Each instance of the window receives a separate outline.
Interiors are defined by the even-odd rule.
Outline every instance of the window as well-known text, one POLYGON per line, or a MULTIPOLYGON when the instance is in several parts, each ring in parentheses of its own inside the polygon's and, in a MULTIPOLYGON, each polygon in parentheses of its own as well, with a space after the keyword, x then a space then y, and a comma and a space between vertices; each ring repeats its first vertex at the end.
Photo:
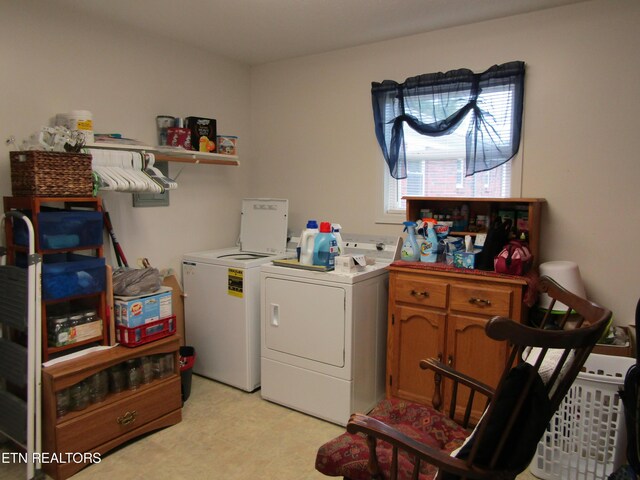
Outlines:
POLYGON ((519 147, 522 111, 524 63, 512 62, 488 70, 482 74, 474 74, 467 70, 425 75, 408 79, 403 84, 387 81, 372 86, 372 93, 377 137, 388 167, 384 169, 384 213, 404 213, 403 196, 482 197, 510 197, 519 184, 520 167, 509 161, 516 155, 519 147))

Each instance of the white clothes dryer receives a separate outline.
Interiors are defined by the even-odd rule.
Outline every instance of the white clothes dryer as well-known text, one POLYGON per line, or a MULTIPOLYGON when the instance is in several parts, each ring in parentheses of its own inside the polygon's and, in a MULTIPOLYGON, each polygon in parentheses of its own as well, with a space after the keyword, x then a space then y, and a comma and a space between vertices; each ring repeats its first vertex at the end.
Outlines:
POLYGON ((363 271, 354 273, 321 272, 283 266, 266 264, 261 267, 261 372, 262 378, 261 395, 265 399, 344 426, 354 411, 369 411, 384 395, 388 282, 388 274, 385 268, 398 256, 401 242, 398 237, 343 234, 346 254, 363 254, 376 259, 375 265, 367 265, 363 271))

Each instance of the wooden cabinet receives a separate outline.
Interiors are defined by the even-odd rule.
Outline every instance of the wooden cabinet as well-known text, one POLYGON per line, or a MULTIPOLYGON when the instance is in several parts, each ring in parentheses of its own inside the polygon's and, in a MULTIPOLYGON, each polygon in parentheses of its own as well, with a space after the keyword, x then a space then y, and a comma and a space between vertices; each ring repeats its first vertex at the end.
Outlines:
POLYGON ((94 454, 103 454, 123 443, 145 433, 180 422, 182 401, 178 356, 180 338, 174 335, 136 348, 118 346, 69 360, 44 368, 42 374, 43 416, 43 453, 61 460, 42 464, 46 473, 58 480, 67 478, 88 465, 94 454), (56 396, 62 392, 86 382, 95 375, 131 360, 136 360, 144 357, 157 359, 170 358, 170 367, 157 377, 133 390, 126 388, 116 393, 110 391, 104 399, 77 411, 72 410, 58 417, 56 396), (66 461, 69 454, 73 454, 73 461, 66 461))
MULTIPOLYGON (((387 396, 406 399, 430 405, 435 393, 433 373, 419 369, 420 360, 428 358, 438 358, 457 370, 495 387, 507 359, 507 347, 502 343, 491 340, 485 334, 484 328, 487 320, 496 315, 503 315, 520 321, 524 320, 523 297, 527 284, 524 279, 502 278, 498 276, 482 276, 452 271, 432 271, 395 264, 389 268, 390 276, 387 364, 387 396)), ((446 405, 450 400, 450 386, 443 382, 440 395, 446 405)), ((472 416, 477 419, 481 415, 484 405, 476 404, 472 416)), ((459 403, 467 398, 460 396, 459 403)))
MULTIPOLYGON (((509 317, 517 321, 525 322, 527 310, 523 302, 528 285, 526 278, 457 268, 436 264, 432 267, 418 262, 396 262, 390 268, 387 361, 387 396, 397 397, 430 405, 436 392, 448 406, 451 398, 451 386, 443 382, 440 393, 435 391, 433 373, 419 369, 420 359, 437 358, 463 373, 495 387, 507 359, 507 345, 488 339, 484 330, 487 320, 497 315, 509 317)), ((535 266, 539 260, 540 220, 544 199, 532 198, 479 199, 467 198, 406 197, 406 220, 415 220, 422 217, 421 212, 428 210, 434 214, 447 215, 466 206, 472 219, 479 215, 491 219, 502 213, 513 213, 518 218, 527 220, 521 224, 527 232, 535 266)), ((474 402, 472 417, 478 419, 485 405, 474 402)), ((448 234, 456 236, 477 235, 477 231, 454 231, 448 234)), ((459 406, 466 402, 463 392, 459 392, 459 406)))
MULTIPOLYGON (((41 305, 42 339, 42 357, 45 362, 50 356, 63 353, 71 349, 94 344, 107 345, 108 339, 104 265, 87 265, 87 261, 103 258, 102 203, 100 197, 58 197, 14 196, 4 198, 4 211, 17 210, 27 215, 33 223, 35 252, 41 255, 43 260, 43 299, 41 305), (94 311, 101 323, 86 324, 78 329, 78 336, 74 342, 54 344, 50 334, 53 330, 52 317, 71 316, 88 311, 94 311), (48 279, 46 268, 56 263, 62 266, 68 257, 86 260, 78 263, 90 268, 74 272, 71 268, 67 271, 62 269, 55 278, 48 279), (78 217, 84 212, 90 212, 94 219, 98 218, 101 222, 87 223, 87 228, 78 217), (55 288, 56 293, 72 291, 72 295, 60 294, 48 299, 45 293, 52 284, 55 288), (76 290, 68 285, 69 278, 77 279, 78 285, 88 285, 84 292, 82 288, 76 290), (67 215, 57 217, 55 222, 45 220, 52 217, 41 217, 41 212, 45 215, 67 215), (64 246, 64 241, 78 241, 78 246, 64 246)), ((17 241, 12 222, 6 221, 5 228, 8 263, 19 265, 21 256, 26 258, 27 242, 17 241)))

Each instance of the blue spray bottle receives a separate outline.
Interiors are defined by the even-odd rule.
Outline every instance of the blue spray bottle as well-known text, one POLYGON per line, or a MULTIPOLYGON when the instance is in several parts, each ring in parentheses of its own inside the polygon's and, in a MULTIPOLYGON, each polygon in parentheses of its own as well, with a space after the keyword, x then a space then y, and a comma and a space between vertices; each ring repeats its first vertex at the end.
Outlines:
POLYGON ((417 224, 411 221, 403 222, 404 226, 403 231, 408 233, 407 237, 404 242, 401 249, 400 259, 406 261, 419 261, 420 257, 420 250, 416 238, 416 228, 417 224))

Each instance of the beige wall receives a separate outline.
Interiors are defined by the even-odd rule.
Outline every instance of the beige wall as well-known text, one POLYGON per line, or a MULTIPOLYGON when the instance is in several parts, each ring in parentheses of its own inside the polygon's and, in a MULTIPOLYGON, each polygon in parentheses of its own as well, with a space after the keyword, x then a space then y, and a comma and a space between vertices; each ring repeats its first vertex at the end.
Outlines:
POLYGON ((308 217, 339 222, 345 231, 400 234, 402 227, 378 224, 377 197, 381 187, 377 174, 382 161, 374 136, 370 98, 370 82, 386 79, 401 81, 411 75, 466 67, 479 72, 497 63, 523 59, 527 65, 524 129, 522 196, 547 198, 548 204, 543 216, 542 260, 573 260, 579 263, 590 297, 612 308, 617 323, 631 323, 639 292, 637 284, 640 256, 635 251, 634 239, 640 238, 639 192, 640 168, 640 136, 634 132, 640 110, 640 57, 637 50, 640 40, 640 3, 636 0, 609 0, 582 3, 566 7, 408 37, 397 40, 259 66, 252 69, 252 128, 256 149, 250 188, 257 195, 270 192, 290 198, 290 228, 302 229, 308 217))
MULTIPOLYGON (((45 1, 0 1, 0 128, 2 155, 0 161, 0 195, 11 195, 8 152, 14 147, 5 147, 4 139, 12 133, 20 141, 47 124, 56 113, 84 109, 92 111, 95 131, 116 132, 151 144, 155 143, 155 115, 162 114, 185 116, 192 115, 217 118, 218 132, 239 135, 243 160, 250 158, 249 111, 249 92, 250 72, 247 66, 191 48, 79 15, 70 10, 57 10, 45 1)), ((178 179, 179 188, 170 193, 170 206, 159 208, 132 208, 131 194, 107 193, 103 195, 112 218, 118 238, 130 263, 135 267, 137 258, 146 257, 158 268, 171 267, 179 271, 182 254, 191 251, 231 246, 238 237, 241 199, 247 194, 246 180, 249 167, 243 162, 241 167, 190 165, 183 168, 178 179)), ((183 164, 170 164, 170 173, 176 175, 183 164)))
MULTIPOLYGON (((205 52, 50 7, 46 2, 0 0, 0 135, 22 139, 48 122, 55 113, 76 109, 92 110, 97 131, 116 132, 151 143, 155 137, 154 117, 158 114, 214 116, 221 132, 240 136, 241 167, 186 166, 179 176, 180 189, 171 193, 170 208, 133 209, 129 194, 104 194, 119 238, 130 261, 146 255, 156 266, 178 268, 182 252, 232 245, 238 235, 240 199, 245 196, 276 196, 290 199, 290 228, 300 230, 308 217, 341 222, 345 231, 400 234, 400 226, 376 223, 381 159, 373 134, 369 82, 465 67, 480 71, 495 63, 521 59, 527 63, 522 196, 546 197, 548 205, 543 214, 543 260, 567 259, 579 262, 590 297, 613 308, 617 323, 631 323, 638 293, 635 281, 640 265, 633 240, 640 232, 638 192, 640 137, 633 131, 639 109, 640 46, 640 3, 636 0, 598 0, 531 14, 413 36, 377 44, 284 61, 251 68, 205 52)), ((8 146, 0 160, 0 195, 10 195, 8 146)), ((177 174, 181 165, 171 164, 171 174, 177 174)))

